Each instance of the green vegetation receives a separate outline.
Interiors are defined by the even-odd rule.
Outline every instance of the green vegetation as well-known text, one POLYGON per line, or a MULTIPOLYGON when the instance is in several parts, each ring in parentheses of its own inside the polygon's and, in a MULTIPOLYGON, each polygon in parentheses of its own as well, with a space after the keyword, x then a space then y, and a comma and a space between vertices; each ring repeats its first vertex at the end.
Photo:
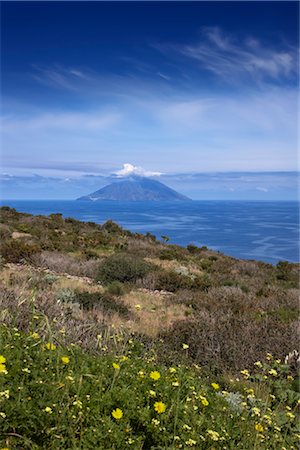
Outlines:
POLYGON ((145 236, 128 232, 110 221, 103 225, 82 222, 56 214, 35 217, 4 206, 1 210, 0 228, 1 246, 0 286, 0 449, 18 450, 35 449, 137 449, 218 449, 296 450, 300 432, 297 428, 299 413, 299 354, 293 350, 298 348, 299 304, 299 265, 282 262, 275 266, 257 261, 241 261, 207 249, 190 245, 186 249, 158 241, 150 234, 145 236))
POLYGON ((122 254, 116 254, 109 257, 100 265, 99 270, 97 277, 97 280, 104 283, 111 283, 115 281, 124 282, 133 282, 138 279, 142 278, 151 270, 151 266, 142 260, 143 259, 136 258, 122 254))
MULTIPOLYGON (((13 449, 124 449, 128 448, 139 449, 213 448, 218 449, 261 449, 296 448, 298 438, 296 412, 300 402, 300 395, 293 390, 293 378, 289 373, 289 366, 273 359, 270 354, 265 362, 255 362, 254 371, 242 370, 238 379, 208 378, 199 367, 174 366, 170 367, 159 365, 155 353, 146 354, 142 345, 131 339, 125 346, 122 336, 114 335, 118 343, 117 353, 107 352, 100 337, 94 343, 95 348, 102 346, 103 352, 101 357, 86 354, 75 345, 65 347, 59 344, 60 339, 52 335, 50 341, 44 342, 36 331, 26 334, 15 328, 10 329, 2 326, 0 330, 1 345, 0 368, 1 429, 0 440, 2 447, 13 449)), ((182 352, 187 351, 187 345, 182 345, 182 352)), ((35 320, 37 330, 40 324, 35 320)))

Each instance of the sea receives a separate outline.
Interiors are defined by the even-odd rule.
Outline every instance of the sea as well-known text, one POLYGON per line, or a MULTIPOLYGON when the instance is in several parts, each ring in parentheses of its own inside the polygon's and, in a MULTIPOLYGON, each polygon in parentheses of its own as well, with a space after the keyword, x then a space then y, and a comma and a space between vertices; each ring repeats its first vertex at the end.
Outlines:
POLYGON ((121 202, 111 201, 95 202, 64 200, 9 200, 0 202, 1 206, 6 205, 14 208, 18 211, 39 215, 48 215, 54 213, 60 213, 65 217, 72 217, 82 221, 91 221, 101 224, 111 219, 132 232, 144 233, 149 232, 155 235, 159 240, 164 234, 170 238, 169 243, 177 244, 184 246, 191 244, 203 246, 240 259, 255 260, 276 264, 280 261, 299 262, 299 203, 295 201, 260 202, 256 201, 203 201, 181 202, 121 202))

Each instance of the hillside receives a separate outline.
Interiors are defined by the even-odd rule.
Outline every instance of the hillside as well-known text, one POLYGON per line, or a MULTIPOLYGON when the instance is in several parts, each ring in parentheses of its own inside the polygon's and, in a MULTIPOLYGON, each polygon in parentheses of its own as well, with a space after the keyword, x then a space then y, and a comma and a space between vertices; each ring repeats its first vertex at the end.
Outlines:
POLYGON ((191 199, 179 193, 162 183, 155 180, 144 177, 136 176, 132 176, 125 180, 112 183, 86 196, 81 197, 76 200, 99 201, 107 200, 116 201, 187 201, 191 199))
POLYGON ((297 377, 297 355, 285 363, 286 355, 298 348, 299 281, 299 265, 282 262, 275 266, 261 262, 238 260, 210 250, 191 245, 186 248, 160 242, 152 234, 142 235, 129 232, 110 221, 102 225, 81 222, 55 214, 45 217, 20 213, 4 206, 1 210, 0 233, 1 242, 0 345, 0 394, 2 398, 0 420, 4 417, 4 434, 0 436, 0 444, 10 449, 114 449, 174 449, 178 448, 217 449, 259 449, 296 448, 296 421, 300 400, 297 377))

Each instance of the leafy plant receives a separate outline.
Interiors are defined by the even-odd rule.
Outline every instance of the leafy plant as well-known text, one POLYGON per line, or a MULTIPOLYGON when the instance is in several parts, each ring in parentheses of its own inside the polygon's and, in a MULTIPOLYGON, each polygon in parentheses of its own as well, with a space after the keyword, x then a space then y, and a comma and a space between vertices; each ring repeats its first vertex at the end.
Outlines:
POLYGON ((114 281, 125 282, 133 282, 140 278, 144 277, 152 268, 152 266, 141 259, 126 255, 122 254, 115 254, 105 260, 101 265, 98 272, 97 280, 104 283, 110 283, 114 281))

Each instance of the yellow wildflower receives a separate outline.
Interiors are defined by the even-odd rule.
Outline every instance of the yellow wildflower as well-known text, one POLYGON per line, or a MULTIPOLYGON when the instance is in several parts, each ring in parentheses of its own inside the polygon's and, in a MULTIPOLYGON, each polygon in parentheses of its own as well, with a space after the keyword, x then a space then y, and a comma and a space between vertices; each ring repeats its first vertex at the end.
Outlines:
POLYGON ((172 386, 177 387, 179 386, 179 382, 177 381, 173 382, 172 381, 172 386))
POLYGON ((52 408, 48 406, 44 408, 44 412, 49 413, 47 414, 52 414, 52 408))
POLYGON ((154 424, 152 425, 158 426, 160 423, 161 422, 157 419, 155 419, 153 418, 151 422, 154 424))
POLYGON ((217 390, 221 389, 220 388, 219 384, 215 383, 211 383, 211 387, 212 385, 213 389, 217 390))
POLYGON ((70 359, 68 356, 65 356, 61 357, 61 359, 62 363, 67 365, 68 363, 69 365, 70 359))
POLYGON ((141 305, 140 304, 136 304, 135 307, 136 310, 140 310, 141 309, 141 305))
POLYGON ((156 392, 153 390, 149 390, 149 395, 152 397, 156 397, 156 392))
POLYGON ((112 365, 115 370, 120 370, 120 365, 114 362, 112 365))
POLYGON ((255 366, 259 368, 263 367, 262 366, 262 363, 259 361, 258 361, 254 363, 255 366))
POLYGON ((195 446, 197 443, 198 442, 190 438, 189 440, 185 442, 187 446, 188 445, 191 446, 195 446))
POLYGON ((116 409, 111 412, 113 413, 111 413, 114 419, 119 420, 123 417, 123 413, 122 409, 118 408, 116 408, 116 409))
POLYGON ((156 412, 160 414, 164 412, 165 412, 166 408, 166 405, 162 402, 155 402, 154 404, 154 408, 156 412))
POLYGON ((34 339, 39 339, 40 336, 39 335, 37 332, 33 332, 33 334, 32 332, 30 336, 34 339))
POLYGON ((10 395, 9 396, 10 392, 9 390, 5 390, 5 391, 0 392, 0 398, 2 397, 8 399, 10 395))
POLYGON ((208 406, 209 404, 208 399, 207 401, 206 397, 201 396, 199 397, 203 406, 208 406))
POLYGON ((271 360, 273 359, 273 355, 269 353, 266 354, 266 359, 270 361, 271 360))
POLYGON ((218 441, 220 438, 220 436, 218 432, 211 430, 207 430, 207 433, 210 438, 214 441, 218 441))
POLYGON ((0 374, 3 373, 1 374, 6 374, 8 373, 6 369, 6 365, 5 364, 1 364, 0 362, 0 374))
POLYGON ((69 375, 67 377, 66 375, 66 380, 73 382, 74 381, 74 377, 73 377, 69 375))
POLYGON ((278 373, 277 372, 275 369, 270 369, 269 372, 269 374, 273 376, 277 376, 278 373))
POLYGON ((265 421, 266 421, 267 424, 270 425, 272 424, 272 420, 270 416, 268 415, 263 415, 262 419, 265 421))
POLYGON ((52 343, 49 342, 45 344, 45 348, 49 350, 54 350, 56 349, 56 345, 52 343))
POLYGON ((255 426, 255 430, 259 432, 263 432, 264 431, 264 427, 259 423, 256 423, 255 426))
POLYGON ((160 379, 161 376, 159 372, 157 371, 152 371, 150 374, 150 378, 156 381, 159 379, 160 379))
POLYGON ((189 345, 184 343, 183 342, 182 347, 185 351, 186 350, 189 348, 189 345))
POLYGON ((240 371, 241 375, 243 375, 244 378, 247 379, 250 377, 250 374, 248 370, 246 369, 240 371))
POLYGON ((295 415, 293 413, 289 412, 287 412, 286 415, 291 421, 295 419, 295 415))
POLYGON ((252 410, 252 414, 258 416, 260 416, 260 409, 256 407, 255 406, 252 410))
POLYGON ((74 407, 75 406, 78 407, 80 409, 82 409, 82 401, 81 401, 78 399, 76 400, 72 403, 74 407))
POLYGON ((6 358, 4 356, 0 355, 0 364, 5 364, 6 362, 6 358))
POLYGON ((169 368, 170 373, 176 373, 176 368, 170 367, 172 368, 169 368))

